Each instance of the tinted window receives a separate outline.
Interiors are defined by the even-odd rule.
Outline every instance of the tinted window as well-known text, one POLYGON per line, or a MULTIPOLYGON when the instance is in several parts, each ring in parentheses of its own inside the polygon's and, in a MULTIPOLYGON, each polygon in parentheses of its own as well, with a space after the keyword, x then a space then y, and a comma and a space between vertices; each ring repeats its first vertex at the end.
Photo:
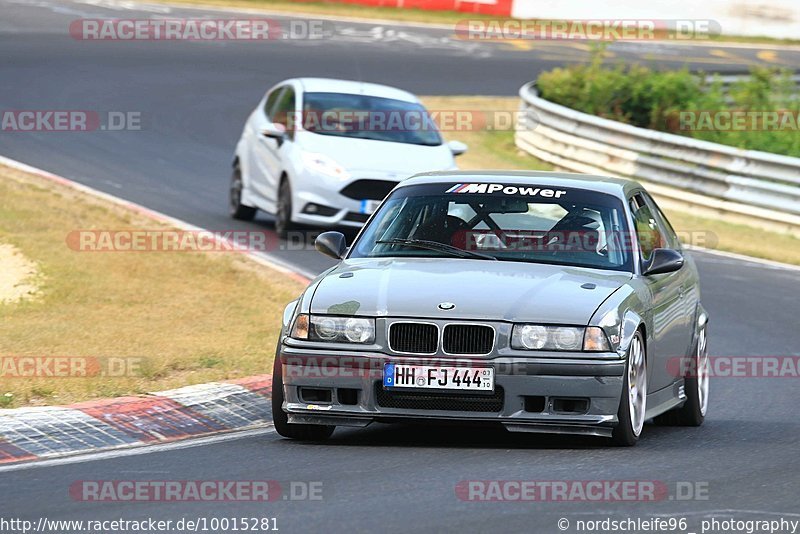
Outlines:
POLYGON ((658 206, 653 198, 648 193, 642 193, 655 216, 655 217, 662 234, 667 237, 667 242, 662 246, 677 250, 681 250, 681 244, 675 231, 664 214, 658 206))
POLYGON ((630 199, 630 206, 634 222, 634 225, 642 261, 648 261, 654 249, 664 247, 667 241, 661 231, 656 221, 656 219, 650 207, 645 201, 641 194, 637 194, 630 199))
POLYGON ((305 130, 322 135, 365 139, 431 146, 440 146, 442 142, 437 126, 425 108, 421 104, 393 99, 355 94, 311 92, 304 94, 302 115, 300 119, 305 130))
POLYGON ((624 237, 628 232, 622 202, 613 196, 586 190, 533 185, 473 184, 440 183, 398 188, 384 203, 354 245, 349 257, 459 257, 448 251, 426 249, 419 245, 441 244, 505 261, 542 263, 627 271, 632 271, 631 253, 624 237), (411 240, 417 243, 398 243, 397 240, 411 240))
POLYGON ((284 87, 278 87, 268 94, 264 107, 264 112, 267 117, 272 121, 275 105, 284 87))
POLYGON ((287 126, 290 118, 294 113, 295 109, 295 93, 292 87, 286 87, 277 100, 275 107, 273 110, 271 118, 273 122, 287 126))

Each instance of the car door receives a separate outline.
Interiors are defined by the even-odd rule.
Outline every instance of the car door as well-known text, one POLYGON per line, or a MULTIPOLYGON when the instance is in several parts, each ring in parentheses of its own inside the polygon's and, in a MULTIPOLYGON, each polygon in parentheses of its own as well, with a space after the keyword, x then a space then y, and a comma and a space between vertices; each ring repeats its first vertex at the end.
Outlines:
POLYGON ((294 103, 294 90, 290 85, 276 87, 267 97, 263 108, 255 112, 250 123, 251 130, 250 135, 252 142, 250 154, 250 171, 251 185, 255 193, 269 205, 273 207, 277 197, 277 184, 284 167, 281 158, 280 149, 284 140, 265 134, 265 130, 280 122, 280 117, 283 117, 283 127, 288 113, 283 112, 289 105, 292 112, 294 103))
MULTIPOLYGON (((683 317, 684 312, 680 270, 676 272, 643 276, 644 282, 651 295, 651 301, 650 344, 647 348, 649 373, 648 391, 654 392, 670 385, 674 380, 667 371, 670 358, 683 355, 685 351, 683 317)), ((634 223, 642 271, 650 259, 654 249, 667 247, 669 242, 659 226, 651 206, 647 203, 643 192, 637 192, 628 199, 634 223)))
POLYGON ((683 268, 674 273, 676 280, 680 285, 680 291, 682 310, 681 316, 683 319, 681 324, 683 345, 685 351, 689 350, 694 338, 694 324, 697 307, 699 303, 699 289, 697 271, 691 258, 686 257, 679 239, 672 226, 653 198, 646 192, 642 194, 656 218, 656 222, 667 240, 664 248, 670 248, 684 254, 685 258, 685 263, 683 268))

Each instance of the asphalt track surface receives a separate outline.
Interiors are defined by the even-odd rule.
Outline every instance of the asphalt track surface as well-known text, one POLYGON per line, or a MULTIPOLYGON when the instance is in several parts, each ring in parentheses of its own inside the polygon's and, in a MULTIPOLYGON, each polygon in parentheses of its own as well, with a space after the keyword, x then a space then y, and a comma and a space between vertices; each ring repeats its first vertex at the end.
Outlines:
MULTIPOLYGON (((573 533, 577 519, 687 517, 689 532, 697 532, 702 518, 799 519, 800 467, 797 454, 800 426, 796 411, 800 398, 797 378, 713 378, 710 416, 699 430, 647 426, 642 441, 633 449, 610 448, 604 440, 516 434, 467 428, 397 427, 377 425, 361 431, 340 430, 325 445, 290 442, 269 431, 220 442, 172 449, 144 449, 132 455, 0 471, 0 517, 64 519, 172 519, 204 517, 275 517, 282 532, 429 531, 497 531, 558 532, 557 519, 568 518, 573 533), (159 502, 89 503, 71 499, 68 488, 76 480, 264 480, 322 482, 322 501, 190 503, 159 502), (456 497, 455 486, 463 480, 625 480, 664 481, 671 489, 671 498, 648 502, 465 502, 456 497), (679 500, 674 488, 681 481, 709 488, 707 500, 679 500)), ((226 215, 226 192, 230 158, 244 118, 266 88, 282 78, 299 75, 354 77, 397 85, 420 94, 469 94, 510 95, 542 69, 585 58, 585 50, 558 42, 527 50, 511 45, 454 42, 441 30, 342 23, 342 37, 325 42, 215 43, 157 42, 79 42, 68 37, 68 22, 83 17, 203 16, 209 13, 183 9, 166 13, 162 7, 125 9, 109 2, 0 1, 0 109, 76 109, 141 112, 142 132, 46 133, 0 133, 0 153, 210 229, 271 229, 267 216, 250 223, 233 223, 226 215)), ((715 356, 799 356, 800 273, 698 252, 704 304, 712 316, 710 350, 715 356)), ((706 46, 686 47, 642 44, 611 47, 615 56, 670 67, 689 61, 693 68, 735 71, 757 62, 799 67, 800 53, 706 46)), ((275 251, 276 256, 307 274, 318 272, 331 263, 309 249, 275 251)))

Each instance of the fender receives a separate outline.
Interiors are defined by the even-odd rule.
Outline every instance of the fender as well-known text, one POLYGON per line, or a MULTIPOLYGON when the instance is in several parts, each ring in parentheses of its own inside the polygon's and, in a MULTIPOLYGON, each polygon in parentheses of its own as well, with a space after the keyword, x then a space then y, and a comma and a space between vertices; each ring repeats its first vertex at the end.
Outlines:
POLYGON ((611 344, 621 359, 625 358, 632 339, 638 327, 644 323, 646 332, 651 331, 646 319, 633 310, 636 309, 646 309, 646 303, 641 302, 638 292, 631 286, 623 286, 610 296, 598 307, 589 323, 603 328, 609 336, 611 344))
POLYGON ((695 322, 693 335, 692 348, 696 342, 701 331, 706 328, 709 320, 709 317, 707 312, 700 302, 698 302, 695 314, 696 319, 695 322))
POLYGON ((638 314, 632 310, 628 309, 623 315, 620 331, 620 343, 618 347, 618 353, 622 359, 625 357, 629 348, 635 333, 640 325, 644 324, 644 319, 638 314))

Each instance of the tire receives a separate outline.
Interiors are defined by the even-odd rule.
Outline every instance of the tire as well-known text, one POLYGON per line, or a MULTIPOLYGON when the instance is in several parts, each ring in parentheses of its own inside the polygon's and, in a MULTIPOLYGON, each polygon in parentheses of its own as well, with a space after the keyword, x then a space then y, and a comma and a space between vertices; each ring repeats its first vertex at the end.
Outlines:
POLYGON ((291 219, 292 209, 292 201, 291 188, 288 179, 284 178, 281 182, 279 188, 277 206, 275 217, 275 230, 279 237, 284 239, 287 238, 289 232, 295 228, 295 226, 291 219))
POLYGON ((322 441, 330 437, 335 429, 335 426, 329 425, 288 424, 288 416, 283 410, 282 406, 284 401, 284 396, 281 365, 279 355, 276 350, 275 362, 273 368, 273 375, 271 401, 273 422, 275 429, 281 436, 297 440, 310 441, 322 441))
POLYGON ((626 369, 623 382, 623 386, 618 413, 618 423, 612 434, 612 442, 618 446, 632 446, 637 443, 643 429, 646 409, 647 389, 647 367, 646 348, 641 331, 637 330, 629 348, 626 360, 626 369))
POLYGON ((708 405, 709 383, 707 338, 707 329, 705 325, 698 335, 697 339, 692 351, 694 360, 684 378, 684 387, 687 399, 681 407, 675 408, 655 418, 655 423, 664 426, 684 426, 697 427, 703 425, 708 405))
POLYGON ((243 187, 243 183, 239 166, 234 167, 231 178, 231 182, 229 192, 229 212, 231 217, 235 219, 249 221, 254 219, 258 209, 241 204, 241 196, 243 187))

